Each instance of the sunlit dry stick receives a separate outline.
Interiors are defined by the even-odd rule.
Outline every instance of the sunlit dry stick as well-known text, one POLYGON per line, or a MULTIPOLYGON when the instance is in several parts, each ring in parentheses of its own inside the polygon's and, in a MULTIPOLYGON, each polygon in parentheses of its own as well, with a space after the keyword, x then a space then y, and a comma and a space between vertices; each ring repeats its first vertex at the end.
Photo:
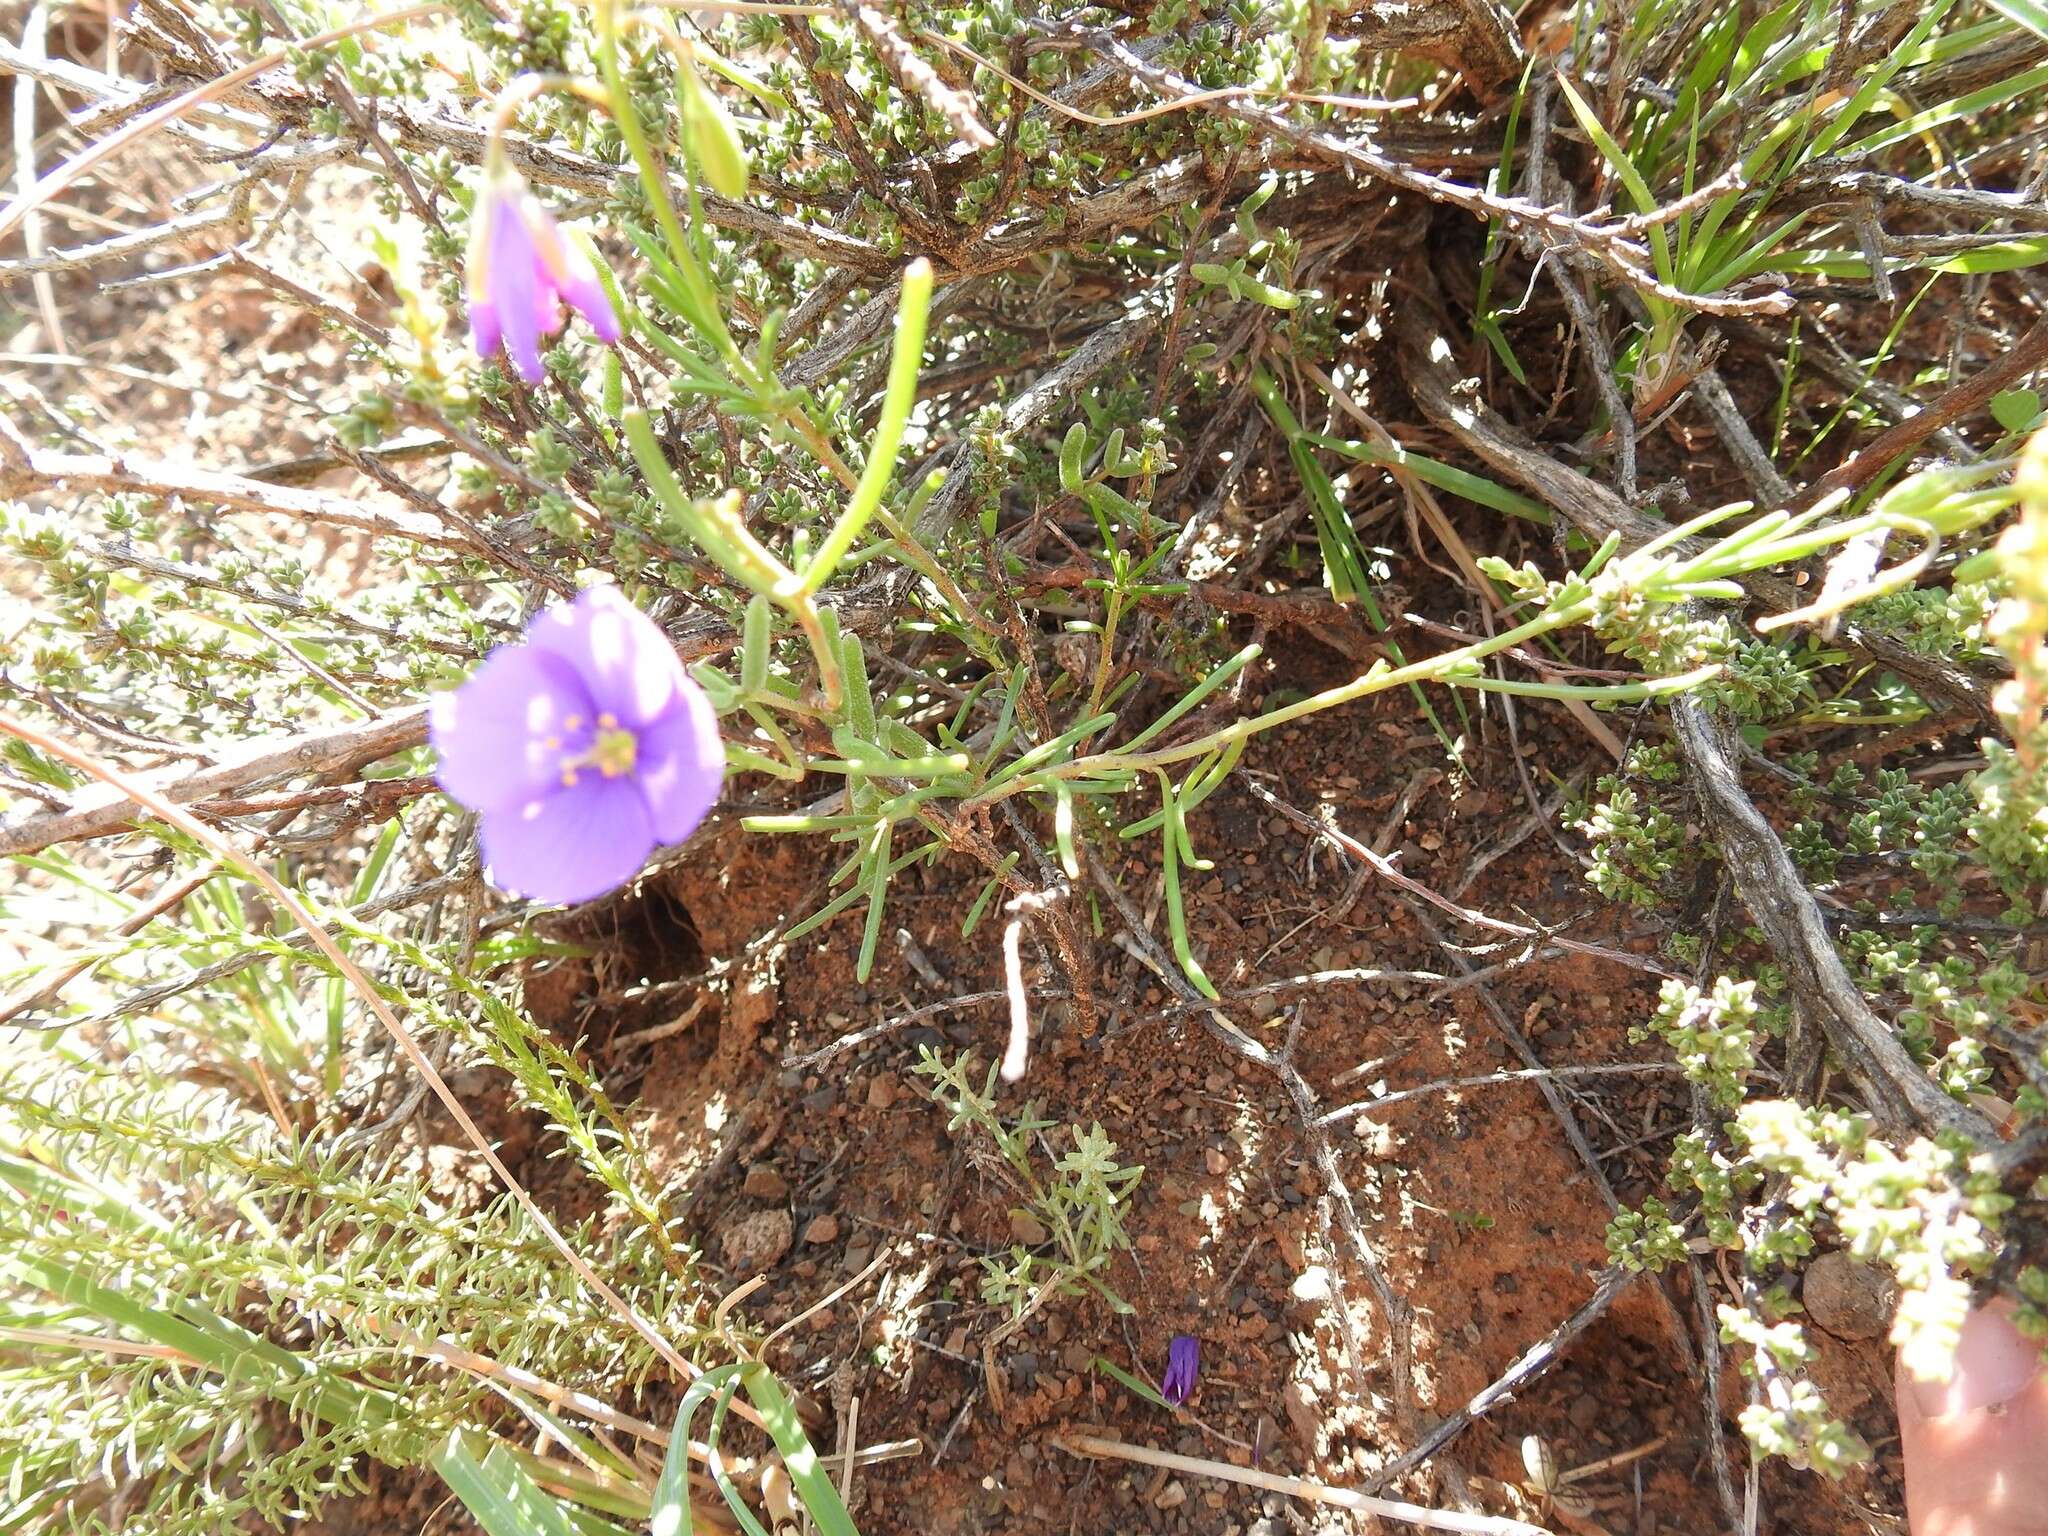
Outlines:
POLYGON ((947 119, 958 140, 977 150, 993 148, 998 141, 978 117, 972 96, 951 87, 908 45, 892 18, 875 6, 856 0, 842 0, 842 7, 869 40, 904 93, 920 97, 947 119))
POLYGON ((1446 1078, 1341 1107, 1323 1114, 1315 1123, 1326 1128, 1349 1122, 1403 1102, 1441 1092, 1514 1082, 1605 1075, 1677 1074, 1683 1070, 1675 1061, 1641 1063, 1613 1063, 1503 1071, 1461 1078, 1446 1078))
POLYGON ((1086 126, 1103 128, 1122 126, 1216 102, 1246 98, 1278 99, 1294 103, 1332 106, 1343 110, 1381 112, 1422 105, 1421 98, 1386 99, 1299 93, 1260 87, 1229 87, 1197 92, 1127 113, 1104 117, 1083 111, 1038 90, 969 47, 935 32, 917 29, 916 37, 948 50, 985 69, 1031 99, 1061 115, 1086 126))
MULTIPOLYGON (((17 159, 16 174, 18 186, 24 194, 36 183, 36 111, 42 92, 26 80, 16 83, 13 105, 13 125, 17 159)), ((33 285, 47 346, 61 352, 69 350, 56 303, 54 286, 47 274, 36 275, 33 285)), ((22 33, 22 50, 32 57, 46 56, 50 0, 31 0, 22 33)), ((44 253, 43 232, 38 219, 29 218, 24 229, 24 244, 32 260, 44 253)))
MULTIPOLYGON (((890 1255, 884 1250, 858 1274, 780 1325, 763 1340, 755 1352, 756 1358, 765 1360, 769 1349, 776 1341, 812 1316, 822 1311, 861 1285, 890 1259, 890 1255)), ((732 1296, 722 1306, 736 1300, 745 1291, 754 1288, 751 1283, 732 1296)))
POLYGON ((40 1347, 80 1350, 92 1350, 111 1355, 157 1359, 181 1366, 197 1368, 199 1364, 194 1358, 171 1346, 78 1332, 66 1329, 8 1327, 0 1327, 0 1340, 40 1347))
POLYGON ((0 262, 0 281, 26 274, 42 285, 52 273, 67 273, 126 259, 138 253, 160 246, 240 226, 246 222, 243 211, 234 208, 227 212, 193 214, 138 231, 112 236, 96 243, 48 251, 32 246, 28 256, 0 262))
POLYGON ((1465 1533, 1469 1536, 1555 1536, 1547 1528, 1512 1518, 1432 1509, 1398 1500, 1383 1499, 1306 1479, 1283 1476, 1219 1461, 1176 1454, 1086 1434, 1062 1436, 1054 1442, 1074 1455, 1134 1462, 1198 1476, 1206 1476, 1427 1529, 1465 1533))

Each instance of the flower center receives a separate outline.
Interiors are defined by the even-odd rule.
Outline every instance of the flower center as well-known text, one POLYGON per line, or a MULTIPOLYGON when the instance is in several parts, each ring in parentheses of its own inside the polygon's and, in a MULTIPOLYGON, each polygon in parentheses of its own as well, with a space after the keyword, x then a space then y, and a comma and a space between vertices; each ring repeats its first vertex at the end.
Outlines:
MULTIPOLYGON (((578 779, 578 769, 593 766, 606 780, 631 775, 637 764, 637 735, 632 731, 620 726, 616 716, 609 712, 598 714, 596 722, 598 728, 588 748, 576 757, 563 759, 560 766, 560 782, 565 787, 574 787, 578 779)), ((581 719, 570 715, 563 724, 570 729, 580 728, 581 719)), ((554 745, 556 738, 550 738, 548 745, 554 745)))
POLYGON ((588 755, 590 760, 604 777, 613 778, 631 773, 636 765, 637 753, 637 738, 633 732, 620 728, 600 730, 588 755))

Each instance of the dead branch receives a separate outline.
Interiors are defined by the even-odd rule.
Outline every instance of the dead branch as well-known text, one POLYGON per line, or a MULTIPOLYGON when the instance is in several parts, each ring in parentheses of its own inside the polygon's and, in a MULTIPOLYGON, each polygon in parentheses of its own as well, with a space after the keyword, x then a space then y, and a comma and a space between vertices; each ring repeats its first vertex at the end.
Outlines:
POLYGON ((1997 356, 1990 364, 1878 436, 1843 463, 1810 484, 1792 500, 1788 510, 1804 510, 1832 492, 1861 488, 1894 461, 1910 453, 1938 429, 1953 425, 1984 406, 1995 395, 2048 363, 2048 319, 2042 320, 1997 356))
MULTIPOLYGON (((1303 1138, 1345 1232, 1353 1259, 1375 1294, 1387 1331, 1396 1421, 1406 1430, 1414 1423, 1416 1412, 1412 1379, 1412 1310, 1394 1289, 1368 1243, 1327 1138, 1317 1124, 1317 1101, 1286 1050, 1276 1055, 1233 1023, 1220 1007, 1202 998, 1149 928, 1126 892, 1110 877, 1100 860, 1089 860, 1089 872, 1098 889, 1108 897, 1124 921, 1132 949, 1154 975, 1182 1004, 1208 1005, 1197 1014, 1210 1036, 1232 1053, 1274 1075, 1288 1095, 1300 1121, 1303 1138)), ((1339 1324, 1348 1340, 1350 1325, 1339 1273, 1332 1298, 1344 1311, 1339 1324)))
POLYGON ((115 455, 58 453, 34 448, 11 422, 0 416, 0 497, 14 498, 66 488, 74 492, 124 493, 285 516, 472 553, 474 542, 430 519, 376 508, 329 492, 269 484, 240 476, 128 454, 115 455))
POLYGON ((1097 1435, 1069 1434, 1053 1442, 1071 1454, 1127 1461, 1273 1491, 1309 1502, 1334 1506, 1372 1519, 1471 1536, 1552 1536, 1546 1528, 1508 1517, 1437 1510, 1300 1478, 1288 1477, 1224 1462, 1160 1451, 1097 1435))
POLYGON ((1350 138, 1296 122, 1280 112, 1242 100, 1215 100, 1185 79, 1137 57, 1117 34, 1097 31, 1080 40, 1116 60, 1137 80, 1171 101, 1203 97, 1217 114, 1235 118, 1317 159, 1359 171, 1379 181, 1488 220, 1499 219, 1510 234, 1532 238, 1574 265, 1593 268, 1634 288, 1681 307, 1715 315, 1778 315, 1790 312, 1793 298, 1780 290, 1756 296, 1690 293, 1665 284, 1653 274, 1649 252, 1614 225, 1518 197, 1507 197, 1421 170, 1386 153, 1370 138, 1350 138))
MULTIPOLYGON (((425 742, 427 706, 420 705, 379 718, 280 738, 257 738, 223 751, 216 765, 181 774, 163 770, 134 777, 137 785, 179 804, 218 800, 277 780, 353 771, 425 742)), ((134 826, 138 812, 134 801, 109 785, 81 791, 70 810, 60 814, 41 814, 0 826, 0 857, 24 855, 58 843, 106 836, 134 826)))
POLYGON ((319 786, 308 789, 196 801, 193 805, 194 812, 212 819, 253 815, 267 815, 313 807, 342 806, 347 817, 354 820, 385 814, 405 801, 434 792, 437 783, 431 776, 411 776, 319 786))
POLYGON ((1513 1398, 1522 1387, 1555 1366, 1571 1343, 1604 1315, 1625 1289, 1637 1278, 1637 1273, 1612 1265, 1600 1274, 1593 1295, 1573 1314, 1526 1351, 1500 1377, 1432 1429, 1417 1445, 1393 1460, 1367 1481, 1368 1488, 1381 1488, 1443 1450, 1474 1421, 1513 1398))
POLYGON ((1672 1074, 1683 1070, 1674 1062, 1597 1064, 1502 1071, 1480 1075, 1441 1079, 1348 1105, 1320 1114, 1317 1124, 1330 1127, 1377 1114, 1380 1110, 1442 1092, 1506 1083, 1591 1076, 1672 1074))
POLYGON ((112 236, 94 243, 0 261, 0 282, 33 276, 72 273, 115 262, 167 245, 233 230, 245 237, 249 223, 249 210, 244 202, 238 201, 225 211, 192 214, 129 233, 112 236))
MULTIPOLYGON (((1823 1036, 1863 1092, 1879 1122, 1894 1137, 1957 1130, 1987 1148, 1999 1142, 1994 1126, 1974 1109, 1947 1096, 1909 1056, 1895 1031, 1874 1014, 1834 948, 1820 911, 1780 839, 1742 787, 1729 731, 1696 700, 1680 697, 1671 710, 1675 735, 1690 772, 1691 787, 1739 892, 1775 956, 1785 967, 1800 1027, 1823 1036)), ((1796 1061, 1802 1047, 1796 1035, 1787 1050, 1796 1061)))

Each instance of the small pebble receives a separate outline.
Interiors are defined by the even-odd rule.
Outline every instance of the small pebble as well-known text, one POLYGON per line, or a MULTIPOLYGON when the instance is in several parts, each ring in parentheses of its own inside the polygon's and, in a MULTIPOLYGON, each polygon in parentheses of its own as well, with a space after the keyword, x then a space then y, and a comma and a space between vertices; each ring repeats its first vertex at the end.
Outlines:
POLYGON ((746 1197, 767 1201, 782 1200, 788 1193, 788 1183, 779 1172, 765 1164, 755 1164, 749 1168, 741 1191, 746 1197))
POLYGON ((836 1240, 840 1230, 839 1220, 834 1214, 827 1212, 814 1217, 804 1229, 803 1240, 808 1244, 827 1244, 836 1240))
POLYGON ((1824 1253, 1807 1267, 1800 1296, 1810 1318, 1819 1327, 1838 1338, 1854 1341, 1875 1338, 1888 1329, 1897 1291, 1890 1276, 1883 1269, 1856 1259, 1840 1250, 1824 1253))
POLYGON ((771 1268, 791 1246, 793 1223, 788 1211, 778 1206, 749 1213, 725 1228, 720 1238, 721 1250, 727 1265, 741 1276, 748 1276, 771 1268))

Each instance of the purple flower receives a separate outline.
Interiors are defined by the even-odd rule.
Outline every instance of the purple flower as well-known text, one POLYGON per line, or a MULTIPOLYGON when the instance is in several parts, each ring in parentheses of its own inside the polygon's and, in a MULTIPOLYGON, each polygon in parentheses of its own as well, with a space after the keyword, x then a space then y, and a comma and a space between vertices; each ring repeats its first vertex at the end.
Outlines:
POLYGON ((1161 1381, 1161 1393, 1168 1404, 1178 1406, 1185 1402, 1195 1388, 1199 1367, 1200 1344, 1197 1337, 1187 1334, 1176 1334, 1170 1342, 1168 1363, 1161 1381))
POLYGON ((714 710, 662 631, 613 587, 599 587, 535 617, 523 642, 497 647, 463 686, 433 699, 429 720, 440 785, 452 798, 480 815, 480 844, 493 883, 512 893, 554 904, 590 900, 623 884, 638 871, 655 845, 681 842, 699 825, 716 800, 725 768, 714 710))
POLYGON ((599 339, 608 344, 620 339, 621 322, 588 256, 573 243, 564 239, 554 220, 517 172, 501 162, 486 168, 474 208, 466 274, 470 323, 478 356, 488 360, 503 346, 520 375, 533 384, 544 377, 539 341, 561 325, 563 300, 585 315, 599 339))

